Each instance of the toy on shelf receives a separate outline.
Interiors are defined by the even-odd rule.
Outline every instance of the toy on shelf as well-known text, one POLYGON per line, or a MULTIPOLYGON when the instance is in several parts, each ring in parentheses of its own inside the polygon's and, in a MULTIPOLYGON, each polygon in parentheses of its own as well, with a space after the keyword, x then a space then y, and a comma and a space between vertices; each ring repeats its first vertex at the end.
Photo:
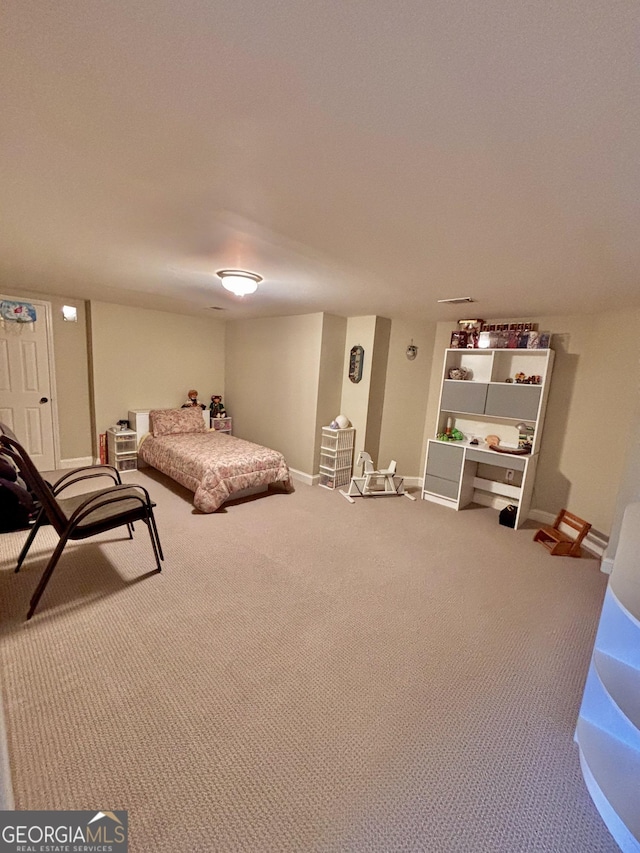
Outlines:
POLYGON ((453 418, 449 417, 447 420, 445 431, 436 435, 437 440, 444 441, 460 441, 464 440, 464 435, 458 429, 453 426, 453 418))
POLYGON ((532 452, 534 432, 534 427, 521 421, 517 426, 518 432, 518 448, 522 449, 526 449, 530 452, 532 452))
POLYGON ((188 396, 186 401, 182 404, 182 408, 197 407, 201 408, 203 410, 207 407, 203 404, 198 401, 198 391, 193 389, 188 391, 188 396))
POLYGON ((222 418, 227 416, 222 400, 222 397, 219 395, 212 395, 210 404, 209 408, 211 412, 211 417, 215 419, 216 418, 222 418))
POLYGON ((437 434, 436 438, 441 441, 460 441, 464 440, 464 435, 457 429, 453 428, 450 432, 440 433, 437 434))
POLYGON ((331 422, 330 427, 332 429, 346 429, 350 427, 350 420, 344 415, 340 414, 331 422))
POLYGON ((386 469, 375 469, 370 454, 365 451, 360 451, 356 464, 362 465, 362 477, 352 477, 348 492, 341 491, 342 495, 352 503, 356 502, 352 498, 359 496, 367 497, 384 496, 399 496, 404 495, 412 500, 416 500, 413 496, 404 492, 404 479, 396 474, 396 461, 392 460, 386 469))
MULTIPOLYGON (((535 375, 527 376, 524 372, 520 372, 515 374, 515 384, 539 385, 542 381, 542 377, 539 375, 535 375)), ((513 379, 507 379, 506 382, 513 382, 513 379)))

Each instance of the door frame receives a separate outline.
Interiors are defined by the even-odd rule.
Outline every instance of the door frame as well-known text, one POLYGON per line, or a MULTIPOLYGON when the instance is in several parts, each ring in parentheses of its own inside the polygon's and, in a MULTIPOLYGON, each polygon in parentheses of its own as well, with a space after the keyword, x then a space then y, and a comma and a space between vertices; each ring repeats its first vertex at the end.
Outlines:
POLYGON ((61 457, 57 400, 57 390, 55 368, 55 355, 54 350, 52 302, 36 297, 14 296, 0 293, 0 300, 23 302, 28 301, 39 303, 44 306, 45 329, 48 354, 48 371, 52 420, 52 428, 54 467, 57 471, 60 465, 61 457))

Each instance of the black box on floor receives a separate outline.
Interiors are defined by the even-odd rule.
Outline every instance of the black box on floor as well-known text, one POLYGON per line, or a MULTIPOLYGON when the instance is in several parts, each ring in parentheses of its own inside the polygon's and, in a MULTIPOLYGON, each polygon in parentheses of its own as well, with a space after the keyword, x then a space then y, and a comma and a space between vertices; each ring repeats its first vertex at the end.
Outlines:
POLYGON ((499 523, 504 526, 514 528, 515 526, 517 511, 517 506, 513 505, 507 505, 499 514, 499 523))

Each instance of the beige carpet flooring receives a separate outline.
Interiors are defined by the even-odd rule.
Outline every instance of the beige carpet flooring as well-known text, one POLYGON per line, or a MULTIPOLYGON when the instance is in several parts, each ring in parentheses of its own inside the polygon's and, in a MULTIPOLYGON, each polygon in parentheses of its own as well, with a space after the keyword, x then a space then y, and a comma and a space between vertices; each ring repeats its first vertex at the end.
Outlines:
POLYGON ((544 851, 611 853, 617 849, 584 788, 572 736, 606 582, 596 561, 553 557, 532 539, 532 530, 515 531, 499 526, 496 512, 480 507, 457 514, 433 504, 401 498, 363 499, 351 506, 338 493, 297 484, 297 492, 250 499, 211 516, 194 514, 188 493, 158 475, 135 472, 126 478, 147 484, 158 504, 157 517, 166 557, 164 573, 139 578, 154 566, 150 544, 142 525, 133 542, 116 534, 69 546, 31 623, 24 623, 29 598, 55 538, 49 528, 38 535, 36 549, 19 575, 11 572, 24 535, 0 536, 0 590, 2 687, 16 808, 128 809, 133 853, 195 851, 426 851, 449 853, 544 851))

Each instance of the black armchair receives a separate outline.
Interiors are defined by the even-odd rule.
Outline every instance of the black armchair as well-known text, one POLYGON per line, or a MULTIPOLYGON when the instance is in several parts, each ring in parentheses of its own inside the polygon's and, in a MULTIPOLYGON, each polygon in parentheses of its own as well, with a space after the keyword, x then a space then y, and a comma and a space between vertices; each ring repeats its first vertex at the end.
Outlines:
POLYGON ((15 572, 18 572, 42 524, 48 522, 54 527, 60 538, 31 599, 27 620, 31 618, 58 562, 68 540, 81 540, 125 525, 131 539, 133 534, 133 526, 136 521, 143 521, 148 528, 158 572, 164 559, 153 512, 155 505, 151 500, 148 491, 141 486, 122 484, 119 473, 110 466, 100 465, 77 469, 66 474, 53 486, 42 478, 25 450, 18 441, 6 434, 0 434, 0 449, 14 461, 22 477, 41 505, 40 510, 19 557, 15 572), (59 495, 67 488, 82 481, 107 476, 114 482, 108 488, 64 498, 59 495))

